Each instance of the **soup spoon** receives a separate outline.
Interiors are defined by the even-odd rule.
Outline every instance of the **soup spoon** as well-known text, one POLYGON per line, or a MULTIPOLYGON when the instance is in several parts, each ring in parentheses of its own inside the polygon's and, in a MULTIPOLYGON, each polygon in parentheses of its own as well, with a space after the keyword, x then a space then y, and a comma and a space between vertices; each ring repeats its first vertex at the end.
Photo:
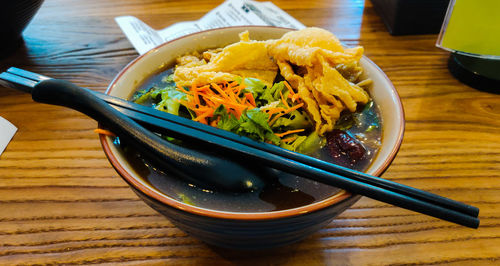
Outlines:
MULTIPOLYGON (((91 90, 79 87, 69 82, 63 80, 38 78, 42 81, 37 82, 5 72, 0 75, 0 81, 10 81, 6 86, 15 88, 32 94, 33 100, 37 102, 68 107, 81 112, 96 120, 118 136, 122 142, 133 147, 143 156, 154 164, 200 187, 210 189, 219 189, 236 192, 250 191, 262 188, 265 182, 260 178, 266 175, 267 171, 263 168, 250 167, 232 158, 230 159, 214 151, 193 149, 180 146, 170 142, 140 125, 96 96, 91 90)), ((24 75, 35 74, 25 71, 24 75)))

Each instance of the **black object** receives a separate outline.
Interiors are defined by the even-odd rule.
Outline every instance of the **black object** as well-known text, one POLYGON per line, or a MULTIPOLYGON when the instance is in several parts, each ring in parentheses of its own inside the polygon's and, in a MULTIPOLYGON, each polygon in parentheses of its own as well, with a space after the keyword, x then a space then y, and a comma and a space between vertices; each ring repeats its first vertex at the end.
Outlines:
POLYGON ((479 90, 500 94, 500 60, 487 59, 463 55, 455 53, 452 53, 449 58, 448 63, 448 67, 453 76, 463 83, 479 90))
MULTIPOLYGON (((124 114, 143 124, 160 128, 189 140, 200 141, 244 158, 248 158, 267 166, 341 188, 391 204, 476 229, 479 225, 478 208, 458 202, 427 192, 376 177, 350 169, 330 164, 320 160, 284 149, 270 144, 258 142, 235 134, 180 117, 155 110, 151 108, 135 104, 118 98, 81 88, 64 81, 49 79, 40 75, 22 70, 11 68, 6 72, 0 74, 0 80, 8 81, 7 85, 26 91, 32 90, 33 100, 66 106, 83 112, 107 125, 115 120, 120 119, 111 129, 118 134, 132 135, 133 139, 141 140, 143 136, 136 136, 135 126, 130 127, 131 121, 123 118, 124 114), (78 98, 82 97, 83 100, 53 100, 60 94, 78 98), (105 102, 113 105, 116 109, 114 113, 107 108, 114 109, 105 102), (102 114, 103 110, 111 114, 102 114), (28 77, 35 77, 34 81, 28 77), (68 89, 71 93, 63 91, 68 89), (94 104, 91 100, 99 103, 94 104)), ((155 142, 157 138, 151 138, 149 133, 142 132, 146 142, 155 142)), ((151 149, 159 149, 162 143, 153 144, 151 149)), ((165 157, 160 153, 160 159, 172 160, 165 157)))
POLYGON ((216 153, 190 149, 173 144, 163 139, 157 135, 141 126, 125 115, 121 113, 99 98, 92 91, 62 80, 51 79, 44 77, 36 81, 20 77, 11 73, 1 73, 0 79, 19 84, 12 87, 31 93, 34 101, 44 103, 69 107, 89 116, 103 124, 129 145, 133 146, 143 156, 156 164, 189 181, 206 188, 218 188, 233 191, 247 191, 263 187, 264 183, 258 173, 241 164, 220 155, 216 153))
POLYGON ((32 19, 42 4, 44 0, 12 0, 8 1, 2 1, 2 4, 0 8, 0 34, 1 38, 0 47, 0 58, 7 56, 13 52, 23 43, 22 34, 23 31, 32 19))
POLYGON ((371 0, 372 3, 376 11, 382 19, 388 30, 391 35, 429 34, 439 33, 442 24, 444 19, 449 2, 449 0, 371 0))

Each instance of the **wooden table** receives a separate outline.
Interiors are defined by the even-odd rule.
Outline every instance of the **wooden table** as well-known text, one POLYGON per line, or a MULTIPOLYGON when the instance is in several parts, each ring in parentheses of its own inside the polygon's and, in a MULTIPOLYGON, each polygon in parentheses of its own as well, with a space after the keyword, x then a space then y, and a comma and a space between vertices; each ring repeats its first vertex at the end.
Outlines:
MULTIPOLYGON (((302 1, 273 0, 275 4, 308 26, 319 26, 332 31, 348 45, 364 45, 367 55, 386 72, 401 96, 406 115, 406 133, 399 154, 383 177, 480 207, 481 226, 477 231, 364 198, 323 229, 302 242, 276 250, 256 252, 229 251, 208 246, 176 228, 167 220, 145 205, 129 188, 108 163, 95 133, 96 122, 77 112, 64 108, 33 103, 29 95, 7 88, 0 88, 0 115, 20 128, 0 159, 0 264, 74 264, 126 262, 132 264, 202 264, 235 265, 243 264, 338 265, 436 264, 447 263, 454 265, 500 264, 500 96, 475 90, 455 80, 447 70, 448 53, 434 47, 437 35, 390 36, 369 1, 356 0, 302 1)), ((137 54, 114 21, 114 16, 133 15, 158 29, 180 21, 197 19, 223 1, 47 0, 25 32, 25 46, 11 56, 0 61, 1 70, 14 66, 62 79, 99 91, 104 91, 111 80, 137 54)))

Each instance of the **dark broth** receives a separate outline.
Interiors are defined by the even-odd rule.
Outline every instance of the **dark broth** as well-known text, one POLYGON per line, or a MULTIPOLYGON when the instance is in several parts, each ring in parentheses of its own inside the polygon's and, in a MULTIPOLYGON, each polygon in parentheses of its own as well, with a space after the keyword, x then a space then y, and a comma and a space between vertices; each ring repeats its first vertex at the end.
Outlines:
MULTIPOLYGON (((283 172, 278 172, 277 177, 269 181, 265 187, 256 191, 241 193, 234 193, 204 189, 188 183, 182 179, 156 168, 145 160, 136 152, 117 140, 115 143, 123 149, 128 160, 135 171, 148 183, 169 197, 188 204, 209 209, 236 212, 266 212, 294 208, 323 200, 337 193, 340 189, 283 172)), ((366 150, 366 156, 361 160, 345 166, 361 171, 366 170, 376 155, 380 145, 381 131, 379 113, 375 104, 371 104, 356 113, 352 127, 346 130, 348 134, 361 142, 366 150)), ((163 87, 167 85, 162 78, 172 73, 172 68, 154 75, 144 82, 137 91, 149 89, 154 86, 163 87)), ((333 163, 337 163, 326 147, 312 155, 333 163)))

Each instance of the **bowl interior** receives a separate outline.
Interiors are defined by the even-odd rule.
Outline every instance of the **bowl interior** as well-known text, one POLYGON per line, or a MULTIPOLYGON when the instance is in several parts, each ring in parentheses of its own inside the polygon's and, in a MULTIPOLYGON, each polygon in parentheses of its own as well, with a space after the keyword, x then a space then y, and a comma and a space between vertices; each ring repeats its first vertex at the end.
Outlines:
MULTIPOLYGON (((174 64, 176 58, 196 50, 201 51, 212 48, 221 47, 239 41, 238 34, 245 30, 249 30, 251 39, 258 40, 274 39, 279 38, 291 29, 268 27, 255 27, 235 27, 213 30, 186 36, 162 45, 139 57, 124 68, 113 81, 106 92, 111 95, 128 99, 138 86, 153 74, 158 72, 174 64)), ((373 175, 380 175, 388 167, 398 150, 402 140, 404 125, 403 109, 397 92, 388 78, 369 58, 363 57, 360 61, 365 71, 365 75, 374 80, 369 93, 379 108, 383 126, 382 135, 382 145, 377 155, 366 172, 373 175)), ((106 153, 112 164, 127 181, 140 190, 160 201, 178 208, 183 208, 194 212, 208 215, 223 216, 228 214, 224 212, 204 209, 191 206, 174 200, 166 196, 141 178, 137 174, 124 157, 120 149, 113 145, 111 138, 102 137, 101 140, 106 153)), ((299 213, 308 212, 333 204, 349 196, 349 193, 341 192, 325 200, 292 210, 278 211, 273 215, 291 215, 299 213)), ((230 213, 231 217, 239 216, 244 217, 245 213, 230 213)), ((266 213, 262 213, 257 217, 266 217, 266 213)))

